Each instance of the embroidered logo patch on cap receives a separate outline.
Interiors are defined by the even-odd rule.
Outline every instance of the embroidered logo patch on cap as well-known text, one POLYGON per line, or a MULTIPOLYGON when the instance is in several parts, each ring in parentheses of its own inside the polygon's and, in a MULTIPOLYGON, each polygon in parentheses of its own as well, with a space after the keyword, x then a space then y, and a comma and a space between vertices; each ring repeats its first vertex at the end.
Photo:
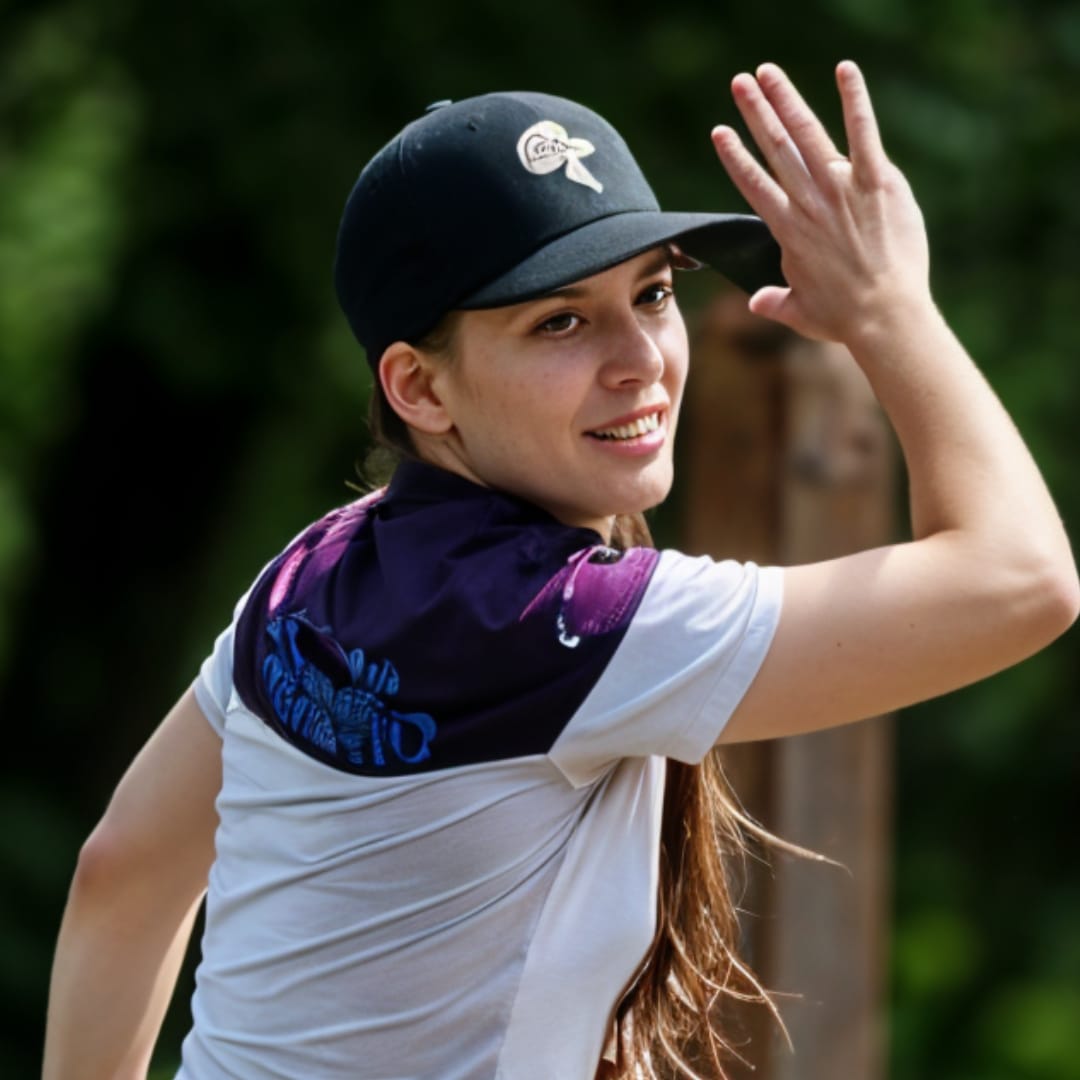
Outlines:
POLYGON ((531 126, 520 136, 517 146, 519 158, 526 169, 536 175, 545 175, 565 166, 567 178, 601 193, 604 187, 579 160, 595 152, 595 147, 588 140, 570 137, 566 129, 556 122, 545 120, 531 126))

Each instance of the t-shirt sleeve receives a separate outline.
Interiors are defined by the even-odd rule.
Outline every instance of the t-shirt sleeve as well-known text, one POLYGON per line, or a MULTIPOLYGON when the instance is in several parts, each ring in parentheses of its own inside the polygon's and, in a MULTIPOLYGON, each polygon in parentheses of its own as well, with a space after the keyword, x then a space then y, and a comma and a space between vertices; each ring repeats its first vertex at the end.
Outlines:
POLYGON ((592 782, 620 758, 662 755, 692 764, 700 761, 716 741, 753 680, 769 648, 779 618, 782 596, 783 569, 664 551, 626 634, 598 681, 552 747, 549 756, 572 783, 579 786, 592 782))
POLYGON ((217 638, 210 654, 203 662, 193 684, 193 690, 198 704, 211 726, 219 736, 224 736, 225 714, 231 690, 232 674, 232 646, 234 625, 230 624, 217 638))
POLYGON ((211 726, 219 736, 224 736, 225 716, 233 688, 233 648, 236 623, 246 604, 251 591, 250 588, 239 600, 234 609, 232 622, 218 635, 210 653, 203 662, 192 686, 197 702, 211 726))

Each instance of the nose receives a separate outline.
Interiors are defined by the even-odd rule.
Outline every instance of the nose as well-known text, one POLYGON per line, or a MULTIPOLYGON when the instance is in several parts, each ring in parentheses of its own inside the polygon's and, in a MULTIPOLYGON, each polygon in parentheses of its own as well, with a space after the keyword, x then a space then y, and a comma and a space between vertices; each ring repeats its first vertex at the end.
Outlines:
POLYGON ((665 370, 665 358, 659 343, 647 327, 632 313, 628 313, 612 331, 601 373, 601 378, 605 385, 616 388, 637 384, 649 385, 660 380, 665 370))

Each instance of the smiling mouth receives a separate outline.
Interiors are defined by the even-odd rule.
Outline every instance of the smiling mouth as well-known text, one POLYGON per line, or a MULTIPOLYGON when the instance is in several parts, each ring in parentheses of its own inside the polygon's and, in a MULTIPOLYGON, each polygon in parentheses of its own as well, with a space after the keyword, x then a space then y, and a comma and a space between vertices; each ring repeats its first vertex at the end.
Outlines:
POLYGON ((588 432, 590 436, 598 439, 622 441, 636 438, 655 431, 660 427, 660 412, 658 411, 646 415, 626 424, 616 425, 610 427, 588 432))

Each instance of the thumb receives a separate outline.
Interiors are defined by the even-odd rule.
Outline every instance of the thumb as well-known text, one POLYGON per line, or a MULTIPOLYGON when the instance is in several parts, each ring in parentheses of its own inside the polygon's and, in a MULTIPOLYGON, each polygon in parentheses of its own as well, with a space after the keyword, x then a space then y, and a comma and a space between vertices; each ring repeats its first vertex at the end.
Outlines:
POLYGON ((792 320, 795 314, 791 304, 792 291, 790 287, 772 286, 765 286, 756 291, 749 300, 749 309, 753 314, 774 320, 788 326, 792 325, 792 320))

